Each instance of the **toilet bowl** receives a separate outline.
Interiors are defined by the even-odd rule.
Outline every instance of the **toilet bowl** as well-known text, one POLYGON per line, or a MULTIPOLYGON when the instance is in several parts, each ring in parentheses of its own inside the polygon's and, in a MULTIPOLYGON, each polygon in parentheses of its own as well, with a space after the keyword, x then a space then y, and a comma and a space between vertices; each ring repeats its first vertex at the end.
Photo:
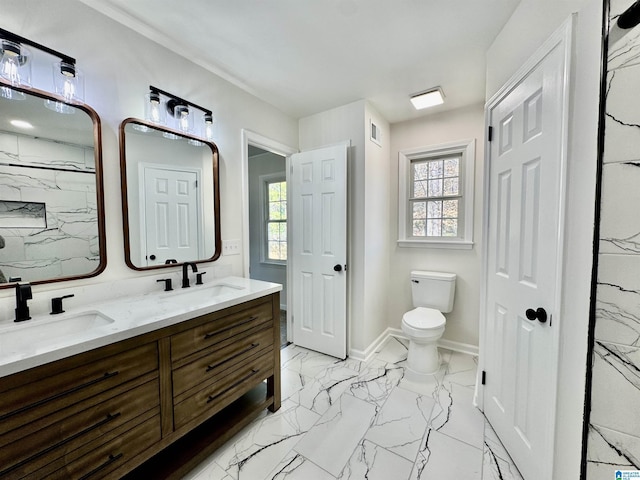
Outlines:
POLYGON ((403 314, 401 326, 402 330, 409 340, 407 363, 407 378, 416 381, 420 381, 438 372, 440 365, 440 360, 437 348, 437 343, 444 333, 446 324, 444 313, 452 311, 455 289, 456 275, 451 273, 420 271, 411 271, 412 296, 414 309, 403 314))
POLYGON ((408 363, 409 376, 416 377, 435 374, 440 369, 440 361, 437 346, 437 342, 442 336, 445 330, 446 320, 443 314, 438 310, 432 308, 418 307, 402 315, 402 330, 409 339, 410 343, 408 351, 407 363, 408 363))

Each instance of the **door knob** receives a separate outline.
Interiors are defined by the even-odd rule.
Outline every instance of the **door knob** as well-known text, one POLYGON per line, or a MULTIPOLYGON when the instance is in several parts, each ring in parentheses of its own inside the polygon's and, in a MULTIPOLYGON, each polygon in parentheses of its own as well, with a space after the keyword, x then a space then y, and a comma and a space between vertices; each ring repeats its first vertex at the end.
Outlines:
POLYGON ((342 266, 340 264, 336 264, 333 268, 334 271, 338 272, 342 271, 342 266))
POLYGON ((537 320, 541 323, 545 323, 547 320, 547 313, 544 308, 540 307, 535 310, 531 309, 527 309, 525 313, 527 319, 533 321, 537 320))
POLYGON ((152 254, 148 257, 152 260, 152 261, 156 259, 156 255, 152 254))

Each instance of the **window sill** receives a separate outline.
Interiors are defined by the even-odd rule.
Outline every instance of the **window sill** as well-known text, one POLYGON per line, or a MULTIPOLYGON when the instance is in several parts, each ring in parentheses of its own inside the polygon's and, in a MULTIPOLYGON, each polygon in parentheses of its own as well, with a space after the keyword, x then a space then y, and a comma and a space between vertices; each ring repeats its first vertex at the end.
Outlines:
POLYGON ((398 240, 397 243, 399 247, 424 248, 456 249, 469 250, 473 248, 474 243, 471 241, 460 240, 450 241, 428 240, 398 240))
POLYGON ((262 265, 275 266, 282 267, 286 267, 287 264, 286 261, 268 260, 263 260, 260 262, 262 265))

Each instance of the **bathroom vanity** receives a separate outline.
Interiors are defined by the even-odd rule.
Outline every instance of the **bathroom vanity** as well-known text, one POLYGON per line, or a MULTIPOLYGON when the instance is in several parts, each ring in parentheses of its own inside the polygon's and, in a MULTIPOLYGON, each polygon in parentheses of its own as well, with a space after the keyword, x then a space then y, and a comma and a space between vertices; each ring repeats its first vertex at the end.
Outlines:
MULTIPOLYGON (((91 310, 74 312, 61 319, 34 319, 24 323, 31 342, 0 342, 0 479, 83 478, 180 478, 265 409, 274 411, 280 408, 279 285, 239 278, 230 278, 207 285, 171 292, 160 292, 93 306, 91 310), (38 339, 37 331, 51 333, 48 339, 38 339), (73 325, 71 332, 64 334, 67 324, 73 325)), ((0 329, 0 338, 11 338, 13 325, 3 325, 0 329)))

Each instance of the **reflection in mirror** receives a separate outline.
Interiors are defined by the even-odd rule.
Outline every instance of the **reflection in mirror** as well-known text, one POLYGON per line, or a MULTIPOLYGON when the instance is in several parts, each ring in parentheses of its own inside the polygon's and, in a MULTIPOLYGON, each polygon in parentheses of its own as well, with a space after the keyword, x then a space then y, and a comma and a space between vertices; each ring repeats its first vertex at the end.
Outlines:
POLYGON ((176 261, 180 263, 188 261, 209 261, 217 259, 221 252, 221 243, 219 207, 218 151, 216 146, 212 143, 140 120, 130 118, 125 120, 120 126, 120 142, 123 214, 125 237, 125 256, 127 264, 135 270, 167 267, 176 261))
POLYGON ((106 261, 101 164, 101 142, 99 118, 93 110, 84 105, 65 104, 67 114, 62 114, 45 107, 45 103, 63 103, 58 99, 36 89, 10 87, 3 84, 0 99, 0 283, 0 288, 12 286, 4 282, 12 278, 20 278, 25 282, 36 284, 93 276, 105 269, 106 261))

